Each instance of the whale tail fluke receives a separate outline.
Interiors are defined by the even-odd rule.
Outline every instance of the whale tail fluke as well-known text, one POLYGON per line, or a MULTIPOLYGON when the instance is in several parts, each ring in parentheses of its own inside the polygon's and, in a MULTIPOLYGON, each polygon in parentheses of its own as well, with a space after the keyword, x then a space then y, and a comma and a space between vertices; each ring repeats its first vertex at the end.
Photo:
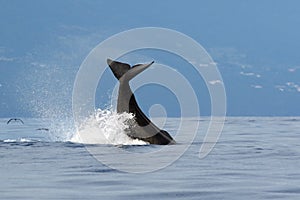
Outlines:
POLYGON ((119 80, 122 78, 124 80, 130 81, 133 78, 138 74, 145 70, 146 69, 154 63, 154 61, 148 64, 138 64, 131 67, 130 66, 129 64, 111 60, 112 59, 107 59, 107 63, 112 71, 115 77, 119 80))
POLYGON ((130 66, 129 64, 123 63, 116 61, 110 60, 112 59, 107 59, 107 63, 112 71, 115 77, 119 80, 125 73, 129 71, 131 67, 130 66))

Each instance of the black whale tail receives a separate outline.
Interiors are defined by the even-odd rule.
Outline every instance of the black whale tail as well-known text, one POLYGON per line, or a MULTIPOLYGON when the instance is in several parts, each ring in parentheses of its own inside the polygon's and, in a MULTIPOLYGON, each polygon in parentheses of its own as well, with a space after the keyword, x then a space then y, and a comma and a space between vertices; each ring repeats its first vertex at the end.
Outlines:
POLYGON ((114 75, 120 82, 119 91, 117 110, 118 113, 129 112, 127 113, 132 113, 135 117, 136 124, 131 129, 130 133, 127 133, 128 136, 134 139, 140 139, 147 142, 151 144, 163 145, 172 144, 176 143, 174 139, 170 136, 168 132, 160 129, 153 123, 148 118, 139 107, 134 95, 130 88, 129 81, 137 75, 146 69, 154 63, 153 62, 146 64, 138 64, 131 67, 129 64, 123 63, 109 59, 107 59, 107 62, 114 75))
POLYGON ((130 66, 129 64, 111 60, 112 59, 107 59, 107 63, 112 71, 115 77, 119 80, 122 78, 124 80, 130 81, 133 78, 138 74, 145 70, 146 69, 154 63, 154 61, 150 62, 152 63, 144 64, 138 64, 131 67, 130 66))

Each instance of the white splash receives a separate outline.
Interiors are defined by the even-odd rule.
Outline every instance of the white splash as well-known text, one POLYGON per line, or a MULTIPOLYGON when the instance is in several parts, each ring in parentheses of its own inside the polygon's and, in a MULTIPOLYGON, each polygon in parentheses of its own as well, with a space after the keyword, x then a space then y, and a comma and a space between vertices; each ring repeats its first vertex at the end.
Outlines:
POLYGON ((300 86, 297 84, 293 82, 287 82, 286 85, 293 89, 294 89, 298 92, 300 92, 300 86))
POLYGON ((252 85, 250 86, 256 89, 260 89, 264 88, 260 85, 252 85))
POLYGON ((292 73, 295 72, 300 69, 300 66, 295 66, 297 67, 292 67, 287 70, 292 73))
POLYGON ((27 138, 21 138, 17 139, 6 139, 2 141, 5 143, 17 143, 15 142, 25 143, 34 141, 34 140, 27 138))
POLYGON ((262 75, 251 72, 245 72, 241 71, 240 74, 244 76, 255 76, 256 78, 260 78, 261 76, 262 75))
POLYGON ((285 90, 285 86, 281 85, 276 85, 275 88, 282 92, 286 91, 285 90))
POLYGON ((223 84, 221 80, 212 80, 208 82, 212 85, 221 84, 222 85, 223 84))
POLYGON ((126 133, 133 124, 133 115, 128 113, 119 114, 113 111, 107 110, 102 110, 98 109, 96 112, 81 125, 75 135, 69 140, 72 142, 88 144, 101 144, 124 145, 146 145, 147 143, 141 140, 129 138, 126 133))
POLYGON ((282 92, 284 91, 291 92, 295 91, 300 92, 300 85, 297 84, 293 82, 286 82, 285 85, 276 85, 275 88, 282 92))

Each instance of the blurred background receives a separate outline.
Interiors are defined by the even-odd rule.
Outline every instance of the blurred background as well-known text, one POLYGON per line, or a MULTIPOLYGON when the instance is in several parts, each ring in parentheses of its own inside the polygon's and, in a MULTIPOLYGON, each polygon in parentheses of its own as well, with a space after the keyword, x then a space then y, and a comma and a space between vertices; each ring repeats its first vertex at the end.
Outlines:
MULTIPOLYGON (((68 117, 72 115, 72 90, 77 71, 84 59, 93 48, 102 41, 114 34, 134 28, 141 27, 161 27, 173 29, 181 32, 193 38, 203 46, 217 63, 222 76, 227 94, 227 116, 300 116, 300 58, 299 54, 300 44, 300 1, 294 0, 285 1, 281 0, 257 0, 249 1, 231 0, 221 1, 215 0, 205 1, 201 0, 181 1, 164 0, 142 1, 134 0, 128 1, 106 0, 97 1, 69 0, 54 0, 50 1, 38 0, 0 0, 0 117, 10 117, 14 116, 29 117, 52 117, 56 115, 68 117)), ((163 93, 156 85, 151 88, 147 87, 137 91, 137 96, 143 109, 147 109, 154 103, 159 103, 166 105, 169 117, 180 117, 178 105, 171 94, 163 93), (166 98, 160 102, 156 102, 154 92, 166 94, 166 98)), ((199 77, 194 77, 192 70, 186 70, 185 75, 192 85, 199 84, 197 94, 200 103, 201 115, 210 115, 210 101, 205 84, 199 77)), ((109 105, 112 87, 117 82, 109 70, 98 92, 96 105, 101 108, 109 105)), ((185 63, 169 55, 160 56, 156 53, 150 52, 144 52, 148 57, 152 55, 156 61, 172 60, 174 67, 183 71, 185 63)), ((142 56, 136 62, 143 62, 142 56)))

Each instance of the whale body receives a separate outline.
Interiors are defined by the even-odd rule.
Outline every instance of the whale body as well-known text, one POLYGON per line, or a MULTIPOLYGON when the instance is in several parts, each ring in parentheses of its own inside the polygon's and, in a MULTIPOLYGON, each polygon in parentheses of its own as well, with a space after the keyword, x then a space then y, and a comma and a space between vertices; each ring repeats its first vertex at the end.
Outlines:
POLYGON ((131 80, 137 75, 146 69, 154 63, 154 62, 147 64, 138 64, 131 67, 129 64, 111 60, 112 59, 107 59, 107 63, 112 71, 114 75, 119 81, 119 87, 117 103, 117 113, 123 113, 125 112, 134 114, 135 125, 129 129, 131 130, 126 134, 130 137, 134 139, 139 139, 147 142, 151 144, 163 145, 174 144, 177 142, 173 139, 167 131, 159 129, 142 111, 138 105, 134 95, 130 87, 129 82, 131 80))

